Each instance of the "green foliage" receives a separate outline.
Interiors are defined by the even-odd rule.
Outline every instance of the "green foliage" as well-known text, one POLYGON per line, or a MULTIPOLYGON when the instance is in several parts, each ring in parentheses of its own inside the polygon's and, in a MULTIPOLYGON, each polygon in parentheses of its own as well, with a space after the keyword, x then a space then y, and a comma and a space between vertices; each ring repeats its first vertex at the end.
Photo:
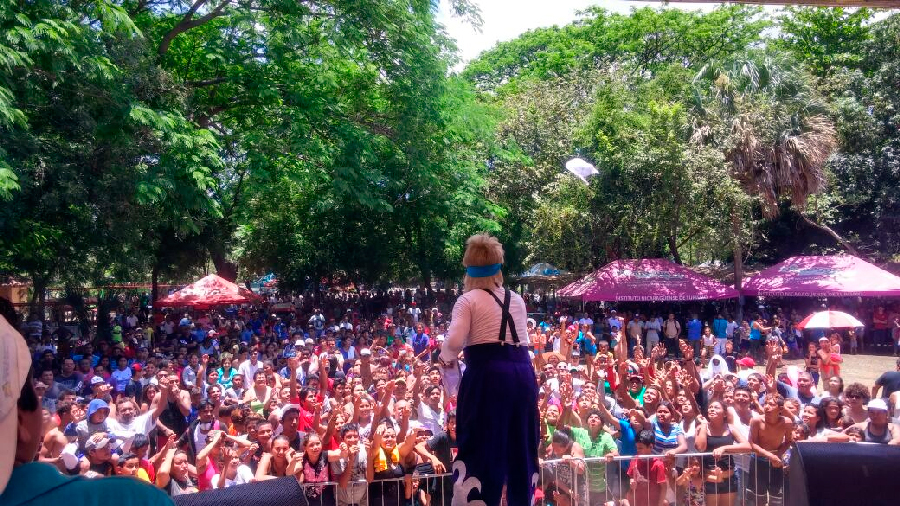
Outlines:
POLYGON ((799 61, 804 62, 809 70, 818 77, 828 76, 844 68, 858 68, 864 57, 864 48, 871 35, 867 25, 874 15, 873 11, 865 8, 855 9, 803 7, 788 7, 779 18, 780 38, 772 42, 774 47, 788 51, 799 61))
POLYGON ((630 15, 613 14, 598 7, 589 8, 577 22, 563 27, 542 28, 530 31, 513 40, 500 43, 469 64, 463 74, 485 92, 514 86, 519 79, 547 79, 568 76, 575 72, 601 68, 610 64, 628 64, 638 71, 654 71, 675 64, 686 66, 701 65, 708 60, 741 51, 760 41, 761 32, 770 24, 761 17, 759 7, 724 6, 708 13, 690 12, 677 9, 635 8, 630 15))

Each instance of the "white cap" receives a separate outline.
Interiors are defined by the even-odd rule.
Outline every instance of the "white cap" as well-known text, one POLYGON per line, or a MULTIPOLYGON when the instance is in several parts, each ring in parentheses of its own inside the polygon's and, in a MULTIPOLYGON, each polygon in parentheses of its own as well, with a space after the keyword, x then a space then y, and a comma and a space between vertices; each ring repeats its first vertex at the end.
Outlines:
POLYGON ((877 398, 869 401, 866 407, 867 410, 876 410, 889 411, 887 404, 882 398, 877 398))
POLYGON ((18 440, 18 409, 17 404, 20 393, 27 379, 27 375, 32 363, 28 347, 24 338, 0 315, 0 495, 5 490, 11 475, 15 458, 18 440))

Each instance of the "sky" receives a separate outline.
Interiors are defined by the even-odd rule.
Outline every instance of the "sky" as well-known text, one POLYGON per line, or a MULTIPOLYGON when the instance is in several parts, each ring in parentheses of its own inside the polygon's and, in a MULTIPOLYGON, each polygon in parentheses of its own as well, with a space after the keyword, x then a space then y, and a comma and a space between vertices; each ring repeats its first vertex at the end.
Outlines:
MULTIPOLYGON (((465 63, 478 56, 481 52, 491 48, 498 42, 510 40, 531 29, 556 25, 563 26, 575 20, 577 12, 593 5, 598 5, 612 12, 627 13, 633 8, 648 6, 658 7, 664 5, 660 2, 653 2, 618 0, 471 0, 480 7, 484 24, 480 34, 463 20, 452 17, 449 13, 448 2, 441 2, 438 21, 445 25, 450 35, 456 39, 462 61, 456 70, 461 69, 465 63)), ((668 5, 672 8, 709 11, 715 8, 717 4, 705 3, 677 3, 668 5)))

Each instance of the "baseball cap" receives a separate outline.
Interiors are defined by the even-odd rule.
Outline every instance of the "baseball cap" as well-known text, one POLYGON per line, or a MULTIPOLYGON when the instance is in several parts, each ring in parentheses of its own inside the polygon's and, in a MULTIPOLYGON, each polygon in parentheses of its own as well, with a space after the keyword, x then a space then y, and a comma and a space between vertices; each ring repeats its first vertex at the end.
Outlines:
POLYGON ((746 367, 753 367, 755 366, 755 362, 752 358, 748 357, 744 357, 744 358, 737 360, 736 363, 741 366, 746 367))
POLYGON ((308 338, 304 340, 305 344, 306 345, 314 345, 314 341, 310 338, 308 338))
POLYGON ((99 376, 93 376, 90 381, 90 385, 92 386, 97 385, 105 383, 104 382, 103 378, 99 376))
POLYGON ((115 446, 115 438, 106 433, 100 432, 92 435, 90 437, 85 444, 85 450, 87 451, 101 449, 109 445, 112 450, 115 446))
POLYGON ((141 372, 142 370, 142 366, 138 363, 136 363, 132 365, 132 368, 134 372, 141 372))
POLYGON ((299 339, 295 341, 294 346, 296 347, 300 347, 304 346, 304 341, 301 339, 299 339))
POLYGON ((818 339, 819 342, 825 341, 829 341, 828 337, 823 336, 818 339))
POLYGON ((877 398, 869 401, 867 405, 867 410, 877 410, 888 411, 888 407, 886 402, 881 398, 877 398))
POLYGON ((31 367, 32 362, 28 347, 23 337, 6 321, 4 317, 0 316, 0 380, 0 444, 0 495, 5 490, 12 472, 18 441, 18 408, 17 403, 21 390, 26 383, 28 372, 31 367))

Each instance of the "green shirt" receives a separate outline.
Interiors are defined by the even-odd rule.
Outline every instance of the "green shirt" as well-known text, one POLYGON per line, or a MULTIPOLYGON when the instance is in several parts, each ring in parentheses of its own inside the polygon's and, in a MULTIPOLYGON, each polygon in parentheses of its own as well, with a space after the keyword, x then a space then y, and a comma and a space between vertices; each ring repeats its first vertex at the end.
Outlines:
MULTIPOLYGON (((597 438, 591 439, 588 429, 572 427, 572 429, 575 440, 583 449, 585 457, 602 457, 618 449, 611 436, 606 432, 601 430, 597 438)), ((606 467, 605 462, 590 462, 587 467, 587 471, 589 474, 589 487, 591 491, 598 492, 606 491, 606 479, 605 481, 606 467)))
POLYGON ((0 496, 0 503, 4 506, 57 506, 65 504, 67 506, 100 506, 111 504, 118 506, 173 506, 172 500, 160 489, 131 477, 106 477, 99 479, 88 479, 83 476, 64 476, 54 467, 45 463, 29 463, 14 468, 7 487, 0 496))

